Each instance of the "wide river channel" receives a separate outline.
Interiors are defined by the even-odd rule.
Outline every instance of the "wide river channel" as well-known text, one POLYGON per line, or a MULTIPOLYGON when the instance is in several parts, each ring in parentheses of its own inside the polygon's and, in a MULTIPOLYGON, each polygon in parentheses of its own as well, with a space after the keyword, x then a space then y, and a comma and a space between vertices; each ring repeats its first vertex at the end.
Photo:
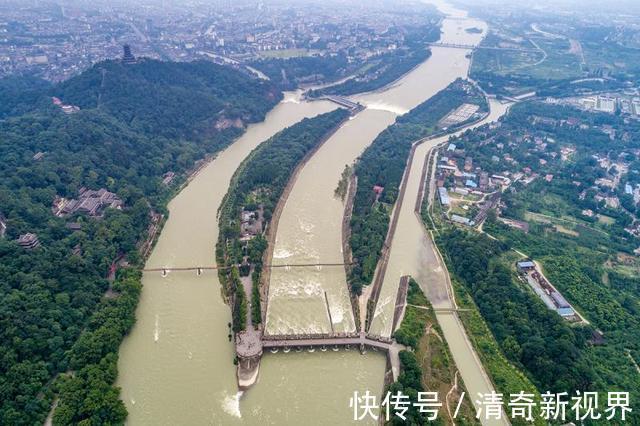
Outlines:
MULTIPOLYGON (((153 272, 143 274, 144 287, 134 328, 120 349, 118 384, 129 413, 129 425, 308 424, 344 424, 354 421, 349 401, 354 391, 381 394, 386 360, 384 355, 371 350, 364 355, 352 350, 264 354, 258 383, 242 395, 237 389, 232 345, 228 338, 229 307, 223 302, 216 273, 172 272, 165 277, 153 272)), ((341 229, 343 202, 333 196, 345 164, 351 164, 382 130, 403 114, 435 94, 457 78, 466 76, 469 66, 468 49, 433 47, 431 57, 397 82, 384 90, 352 97, 367 107, 336 132, 302 169, 280 217, 273 261, 284 263, 334 263, 342 261, 341 229)), ((337 108, 327 101, 305 102, 297 92, 285 94, 285 99, 268 114, 264 122, 249 126, 245 134, 208 164, 169 204, 170 216, 149 259, 146 267, 178 267, 215 264, 214 248, 218 233, 216 213, 236 168, 255 147, 282 129, 302 120, 337 108)), ((355 323, 349 300, 343 268, 276 268, 271 276, 266 328, 269 333, 354 331, 355 323)), ((395 206, 402 211, 373 329, 379 334, 390 334, 388 301, 395 293, 400 274, 413 274, 429 294, 429 264, 415 252, 416 246, 428 257, 432 249, 414 214, 406 214, 407 206, 395 206)), ((488 390, 488 384, 457 322, 442 318, 444 331, 469 389, 488 390)), ((468 19, 465 12, 438 3, 448 18, 442 22, 442 43, 478 44, 483 34, 467 33, 466 28, 475 27, 486 30, 485 22, 468 19)), ((404 204, 413 207, 427 149, 426 145, 417 150, 404 204)), ((492 120, 504 112, 502 106, 492 104, 492 120)))

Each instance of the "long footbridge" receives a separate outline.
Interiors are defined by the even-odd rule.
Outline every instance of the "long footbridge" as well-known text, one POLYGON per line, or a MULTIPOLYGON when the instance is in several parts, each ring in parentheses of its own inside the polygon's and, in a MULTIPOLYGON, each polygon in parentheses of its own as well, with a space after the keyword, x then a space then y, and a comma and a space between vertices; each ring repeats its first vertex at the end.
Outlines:
MULTIPOLYGON (((240 267, 241 263, 236 265, 226 266, 207 265, 199 266, 171 267, 173 266, 162 267, 148 268, 143 269, 143 272, 160 272, 164 275, 170 272, 178 271, 194 271, 200 274, 204 271, 211 270, 225 270, 230 269, 233 267, 240 267)), ((301 263, 299 264, 275 264, 263 265, 263 268, 273 269, 274 268, 294 268, 313 267, 317 268, 328 267, 346 266, 354 264, 336 263, 301 263)))

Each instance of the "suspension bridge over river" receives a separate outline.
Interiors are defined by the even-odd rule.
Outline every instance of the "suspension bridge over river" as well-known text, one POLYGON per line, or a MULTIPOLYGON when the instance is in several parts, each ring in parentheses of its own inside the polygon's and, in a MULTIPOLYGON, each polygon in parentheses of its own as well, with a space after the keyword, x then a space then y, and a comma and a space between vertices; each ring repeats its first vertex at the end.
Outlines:
MULTIPOLYGON (((225 270, 230 269, 233 267, 239 267, 243 265, 237 264, 238 265, 226 266, 207 265, 199 266, 173 267, 170 266, 166 267, 144 268, 142 272, 161 272, 165 276, 168 272, 194 271, 200 274, 204 271, 211 270, 225 270)), ((271 269, 276 268, 294 268, 313 267, 320 269, 323 267, 330 267, 347 266, 352 264, 338 263, 304 263, 302 264, 277 264, 263 265, 263 268, 267 268, 271 269)))

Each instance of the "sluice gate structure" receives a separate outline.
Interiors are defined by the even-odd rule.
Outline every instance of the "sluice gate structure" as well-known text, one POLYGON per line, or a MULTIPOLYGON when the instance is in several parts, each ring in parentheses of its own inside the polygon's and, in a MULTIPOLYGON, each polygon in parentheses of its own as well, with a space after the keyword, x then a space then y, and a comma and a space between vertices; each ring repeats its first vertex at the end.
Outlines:
MULTIPOLYGON (((344 349, 349 350, 353 348, 364 354, 367 349, 386 352, 388 372, 391 380, 396 381, 400 372, 400 365, 399 352, 406 348, 393 339, 371 334, 365 331, 345 333, 311 334, 282 334, 276 335, 264 333, 262 326, 255 327, 251 326, 235 335, 235 349, 238 365, 237 373, 238 385, 241 390, 247 389, 256 382, 258 375, 260 362, 265 350, 275 353, 281 350, 286 353, 292 350, 299 352, 306 350, 313 351, 318 349, 322 351, 344 349)), ((394 317, 394 324, 400 325, 405 312, 407 284, 410 277, 406 276, 402 278, 401 290, 398 295, 398 304, 394 317)))

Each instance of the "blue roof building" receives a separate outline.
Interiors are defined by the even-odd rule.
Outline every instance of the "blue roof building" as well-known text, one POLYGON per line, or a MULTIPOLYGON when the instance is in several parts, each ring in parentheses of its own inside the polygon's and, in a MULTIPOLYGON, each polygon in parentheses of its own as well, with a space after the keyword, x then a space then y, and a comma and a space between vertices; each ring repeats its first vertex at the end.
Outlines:
POLYGON ((532 261, 519 261, 518 263, 517 261, 517 267, 521 270, 535 269, 535 263, 532 261))
POLYGON ((563 308, 558 308, 557 311, 559 315, 563 317, 567 317, 575 315, 575 314, 574 310, 570 307, 567 307, 563 308))
POLYGON ((450 204, 450 200, 448 194, 447 189, 443 187, 439 187, 441 188, 438 188, 438 192, 441 204, 444 206, 448 206, 450 204))
POLYGON ((470 226, 473 225, 473 221, 472 221, 468 218, 454 214, 450 217, 453 222, 462 224, 470 226))

